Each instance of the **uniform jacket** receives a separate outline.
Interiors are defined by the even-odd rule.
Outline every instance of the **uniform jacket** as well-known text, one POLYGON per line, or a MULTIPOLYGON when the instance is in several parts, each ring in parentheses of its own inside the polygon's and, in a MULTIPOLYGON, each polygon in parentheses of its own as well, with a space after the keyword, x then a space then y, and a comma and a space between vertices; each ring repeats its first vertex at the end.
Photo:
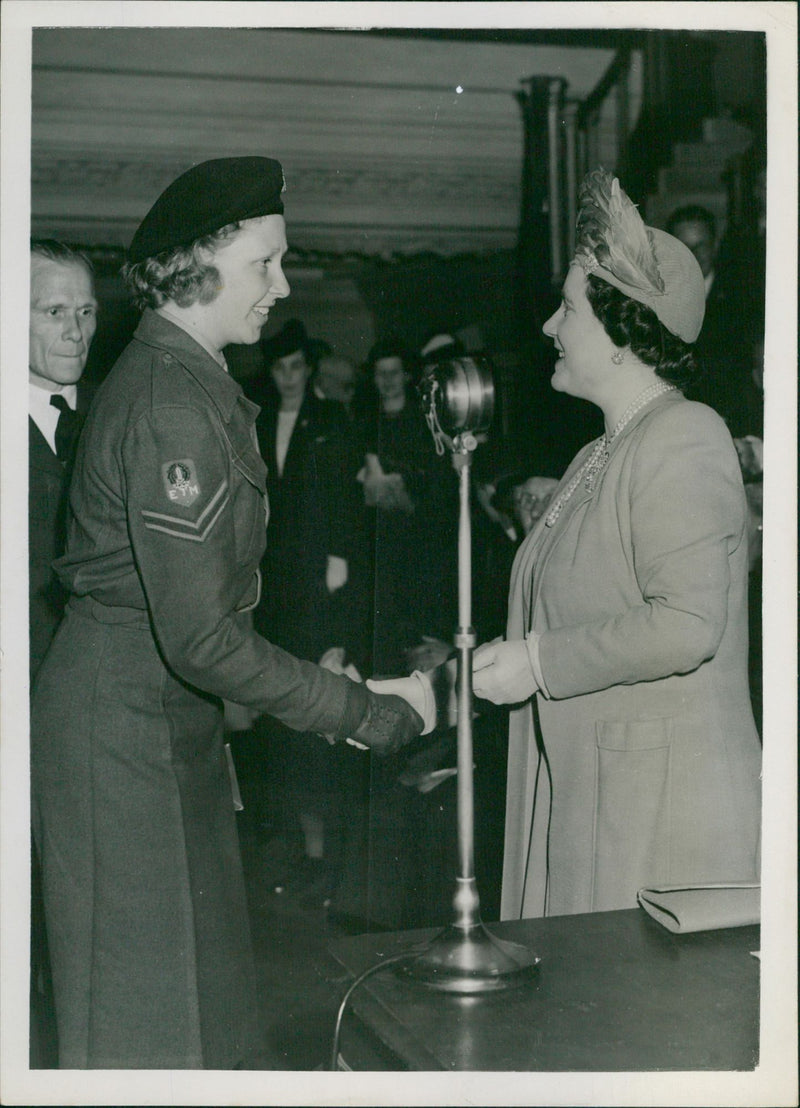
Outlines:
MULTIPOLYGON (((631 421, 612 444, 610 460, 591 493, 581 484, 550 529, 542 519, 520 548, 512 571, 507 638, 519 639, 532 629, 540 634, 540 661, 547 692, 511 712, 506 835, 502 908, 503 918, 610 910, 635 906, 637 889, 647 884, 753 880, 757 872, 760 750, 749 701, 747 673, 747 559, 744 494, 735 448, 720 418, 708 408, 673 393, 656 399, 631 421)), ((564 487, 592 447, 575 458, 559 487, 564 487)))
POLYGON ((223 743, 221 696, 273 714, 295 729, 334 732, 347 717, 351 682, 291 656, 253 633, 247 611, 257 600, 260 560, 265 543, 266 471, 255 441, 256 406, 244 398, 240 388, 188 334, 157 314, 146 311, 133 339, 100 388, 83 432, 71 489, 67 551, 57 567, 71 594, 64 619, 38 675, 31 722, 32 820, 41 858, 59 1040, 59 1064, 68 1068, 232 1068, 246 1063, 259 1048, 255 979, 234 811, 223 743))
MULTIPOLYGON (((53 563, 64 551, 67 502, 71 465, 59 460, 33 419, 28 418, 29 450, 29 583, 30 671, 33 680, 63 614, 66 594, 53 570, 53 563)), ((77 412, 85 417, 90 398, 86 388, 79 383, 77 412)))
POLYGON ((99 391, 81 442, 72 492, 69 551, 57 567, 64 585, 77 595, 89 595, 104 605, 148 611, 158 645, 169 668, 180 678, 203 691, 273 714, 292 728, 335 733, 345 713, 349 682, 294 658, 254 633, 239 613, 256 605, 260 582, 257 570, 264 550, 267 512, 265 465, 257 449, 254 426, 258 408, 245 398, 239 385, 184 331, 156 313, 147 311, 130 343, 99 391))

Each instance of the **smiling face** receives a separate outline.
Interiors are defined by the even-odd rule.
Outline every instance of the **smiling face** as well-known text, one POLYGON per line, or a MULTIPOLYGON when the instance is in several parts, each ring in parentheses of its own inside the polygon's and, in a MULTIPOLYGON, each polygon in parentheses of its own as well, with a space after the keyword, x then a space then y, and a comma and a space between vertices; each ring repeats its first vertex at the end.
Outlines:
POLYGON ((543 332, 552 339, 559 354, 551 381, 553 389, 597 403, 599 393, 598 388, 604 381, 611 358, 617 349, 594 312, 586 294, 587 275, 579 264, 572 264, 565 279, 560 308, 543 324, 543 332))
POLYGON ((31 291, 29 341, 29 375, 33 382, 50 391, 77 382, 83 372, 96 326, 97 308, 91 275, 85 266, 77 262, 61 262, 31 254, 31 291))
POLYGON ((245 222, 240 229, 207 254, 203 259, 216 268, 220 276, 220 288, 217 296, 207 304, 198 302, 191 307, 192 322, 218 350, 229 344, 251 344, 257 342, 270 310, 276 301, 289 295, 290 288, 280 265, 287 246, 284 218, 279 215, 270 215, 245 222))
POLYGON ((307 382, 311 373, 311 369, 302 350, 298 350, 275 360, 270 368, 270 373, 281 398, 281 406, 287 408, 299 407, 305 392, 307 382))

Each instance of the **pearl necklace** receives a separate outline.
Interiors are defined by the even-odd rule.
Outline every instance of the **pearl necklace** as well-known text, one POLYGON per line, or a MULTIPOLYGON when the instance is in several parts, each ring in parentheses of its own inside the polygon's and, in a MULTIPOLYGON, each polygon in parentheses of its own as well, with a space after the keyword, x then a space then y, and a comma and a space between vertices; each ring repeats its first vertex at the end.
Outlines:
POLYGON ((676 386, 664 381, 658 381, 648 387, 634 398, 609 435, 605 434, 597 440, 589 457, 575 474, 550 509, 545 519, 545 525, 551 528, 558 518, 565 504, 584 480, 587 492, 593 492, 597 478, 608 462, 610 455, 610 445, 635 415, 652 400, 659 395, 676 390, 676 386))

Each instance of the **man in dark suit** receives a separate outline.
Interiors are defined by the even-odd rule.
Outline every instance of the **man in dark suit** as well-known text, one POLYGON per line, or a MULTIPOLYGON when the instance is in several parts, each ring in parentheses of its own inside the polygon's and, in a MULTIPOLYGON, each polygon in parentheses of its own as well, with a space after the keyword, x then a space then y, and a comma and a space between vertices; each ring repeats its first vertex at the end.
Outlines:
POLYGON ((761 434, 763 398, 753 379, 762 310, 754 300, 753 287, 759 287, 752 258, 737 258, 732 239, 718 243, 715 216, 707 209, 698 205, 688 205, 677 209, 670 216, 666 229, 690 249, 700 265, 706 289, 706 308, 702 329, 694 348, 695 357, 704 372, 686 393, 687 398, 701 401, 713 407, 725 420, 733 436, 761 434))
MULTIPOLYGON (((29 352, 29 646, 31 687, 63 613, 65 595, 53 572, 52 561, 63 552, 67 495, 72 462, 87 399, 79 384, 95 331, 97 310, 92 268, 87 258, 55 240, 31 241, 29 352)), ((33 1068, 54 1068, 57 1064, 57 1050, 38 861, 32 858, 30 1063, 33 1068)))
POLYGON ((55 240, 34 240, 31 244, 31 277, 29 375, 29 576, 30 666, 32 682, 63 613, 64 596, 52 570, 52 561, 63 552, 66 503, 71 466, 87 398, 79 385, 96 327, 97 306, 91 265, 87 258, 55 240))

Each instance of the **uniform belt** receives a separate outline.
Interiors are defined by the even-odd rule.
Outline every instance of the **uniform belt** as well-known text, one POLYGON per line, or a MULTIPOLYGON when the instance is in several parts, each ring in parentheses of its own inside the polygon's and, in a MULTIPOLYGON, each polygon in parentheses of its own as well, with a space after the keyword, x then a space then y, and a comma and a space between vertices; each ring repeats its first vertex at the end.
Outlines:
POLYGON ((249 588, 236 607, 236 611, 240 613, 251 611, 257 607, 261 599, 262 580, 260 568, 257 568, 251 581, 249 588))
POLYGON ((100 623, 113 624, 119 624, 146 629, 150 628, 149 616, 146 610, 131 607, 106 605, 98 601, 89 594, 80 596, 72 594, 67 605, 68 611, 93 619, 100 623))
MULTIPOLYGON (((149 629, 151 624, 147 610, 130 607, 105 605, 90 595, 78 595, 72 594, 68 602, 68 608, 74 612, 102 623, 121 624, 149 629)), ((259 604, 261 593, 261 573, 257 568, 246 593, 236 608, 236 612, 249 612, 259 604)))

